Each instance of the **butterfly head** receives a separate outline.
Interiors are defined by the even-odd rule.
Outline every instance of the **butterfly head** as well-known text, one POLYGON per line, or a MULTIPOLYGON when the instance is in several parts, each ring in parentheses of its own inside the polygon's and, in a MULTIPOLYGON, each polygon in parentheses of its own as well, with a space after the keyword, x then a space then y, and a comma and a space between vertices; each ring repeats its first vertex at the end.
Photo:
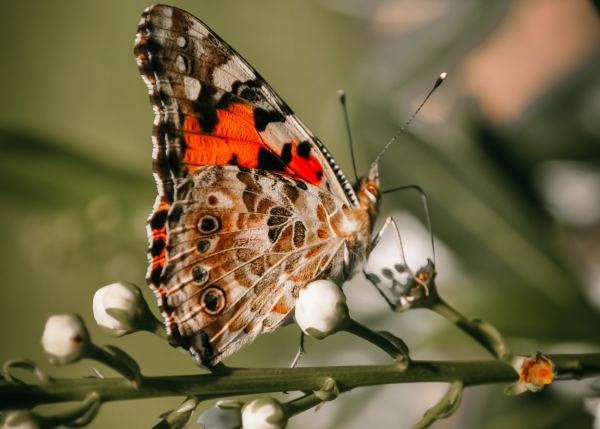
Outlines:
POLYGON ((374 163, 371 167, 367 175, 360 178, 357 182, 354 188, 358 201, 362 209, 366 211, 369 214, 371 230, 372 229, 378 212, 382 194, 380 189, 378 169, 378 164, 374 163))

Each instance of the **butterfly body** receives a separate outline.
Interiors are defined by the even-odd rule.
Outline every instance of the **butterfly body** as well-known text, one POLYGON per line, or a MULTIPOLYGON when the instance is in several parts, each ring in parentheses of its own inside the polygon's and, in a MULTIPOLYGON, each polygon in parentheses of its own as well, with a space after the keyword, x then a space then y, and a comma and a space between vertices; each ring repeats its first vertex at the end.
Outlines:
POLYGON ((141 73, 148 86, 155 113, 153 141, 154 172, 159 192, 148 226, 150 244, 148 280, 158 299, 172 344, 190 351, 200 364, 214 365, 262 333, 271 332, 290 318, 300 289, 315 279, 332 278, 341 283, 361 269, 370 253, 372 230, 380 198, 376 164, 353 188, 323 145, 302 123, 266 83, 239 55, 202 23, 187 12, 169 6, 155 5, 144 11, 137 34, 135 51, 141 73))

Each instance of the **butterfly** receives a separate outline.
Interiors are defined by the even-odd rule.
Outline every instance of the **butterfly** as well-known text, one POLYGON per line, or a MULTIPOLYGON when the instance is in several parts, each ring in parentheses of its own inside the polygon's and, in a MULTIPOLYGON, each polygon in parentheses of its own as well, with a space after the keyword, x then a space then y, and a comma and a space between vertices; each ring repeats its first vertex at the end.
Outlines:
POLYGON ((147 279, 158 300, 171 345, 188 350, 198 363, 207 366, 215 365, 261 334, 271 332, 291 319, 298 292, 313 280, 327 278, 333 279, 340 284, 361 270, 388 221, 373 240, 372 233, 381 198, 377 162, 352 186, 325 147, 249 64, 201 21, 181 9, 164 5, 153 5, 143 12, 136 37, 134 50, 141 75, 147 85, 155 114, 153 133, 153 167, 158 194, 147 228, 150 246, 147 279))

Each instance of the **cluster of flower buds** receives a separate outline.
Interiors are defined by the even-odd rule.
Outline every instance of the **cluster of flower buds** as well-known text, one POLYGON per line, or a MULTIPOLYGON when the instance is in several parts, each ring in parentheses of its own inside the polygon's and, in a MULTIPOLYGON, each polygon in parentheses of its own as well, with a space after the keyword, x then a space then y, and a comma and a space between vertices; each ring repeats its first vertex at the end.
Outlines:
MULTIPOLYGON (((139 331, 148 331, 159 333, 165 329, 162 323, 156 319, 150 310, 138 287, 129 283, 119 282, 100 288, 93 297, 93 313, 99 327, 105 332, 114 336, 121 336, 139 331)), ((89 334, 81 318, 74 314, 51 315, 47 320, 41 341, 45 352, 50 362, 54 364, 63 364, 74 363, 84 357, 90 357, 95 353, 95 348, 91 342, 89 334)))
MULTIPOLYGON (((123 351, 113 346, 101 348, 93 344, 83 321, 78 315, 70 314, 51 315, 47 321, 41 340, 44 351, 52 364, 62 365, 76 362, 83 358, 89 358, 105 364, 123 375, 136 386, 140 383, 142 377, 137 363, 123 351)), ((114 336, 120 336, 139 331, 149 331, 164 337, 164 325, 154 317, 138 287, 129 283, 120 282, 103 287, 96 292, 93 301, 93 313, 99 327, 105 332, 114 336)))

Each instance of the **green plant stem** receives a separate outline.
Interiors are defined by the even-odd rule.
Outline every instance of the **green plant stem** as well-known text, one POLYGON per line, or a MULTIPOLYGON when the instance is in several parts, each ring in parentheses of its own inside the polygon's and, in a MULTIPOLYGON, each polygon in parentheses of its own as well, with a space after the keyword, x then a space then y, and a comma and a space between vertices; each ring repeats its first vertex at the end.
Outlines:
POLYGON ((166 331, 165 324, 152 315, 153 316, 148 318, 146 326, 145 325, 143 329, 156 335, 162 339, 168 341, 168 337, 166 331))
POLYGON ((133 372, 123 361, 119 359, 114 355, 110 353, 104 349, 91 344, 88 353, 86 357, 102 363, 118 372, 124 376, 129 382, 135 384, 136 380, 136 376, 133 372))
MULTIPOLYGON (((129 382, 121 378, 109 378, 57 379, 43 385, 0 385, 0 406, 4 409, 19 409, 42 404, 84 400, 90 393, 97 392, 102 402, 176 396, 197 396, 202 400, 249 394, 260 394, 283 391, 318 391, 329 378, 333 378, 341 391, 364 386, 404 383, 427 382, 451 382, 459 380, 466 386, 516 381, 518 377, 513 368, 501 361, 446 362, 442 361, 413 361, 406 370, 396 365, 324 367, 306 368, 279 368, 257 369, 231 368, 223 375, 211 374, 180 376, 146 377, 138 390, 129 382)), ((600 375, 600 354, 549 355, 558 370, 558 379, 577 379, 600 375)))
POLYGON ((51 427, 55 427, 61 425, 75 424, 79 426, 72 426, 74 427, 78 427, 86 425, 95 417, 100 407, 100 403, 98 395, 95 393, 91 393, 83 402, 70 409, 63 412, 46 418, 51 427))
POLYGON ((183 403, 173 410, 156 424, 152 429, 164 429, 183 428, 189 421, 191 416, 194 412, 200 401, 196 398, 192 397, 188 397, 183 402, 183 403), (188 408, 182 411, 182 407, 188 408))
POLYGON ((285 410, 286 414, 290 417, 294 416, 313 408, 323 402, 322 400, 318 398, 315 394, 308 394, 304 396, 292 401, 286 403, 282 405, 285 410))
POLYGON ((510 363, 512 359, 512 354, 504 342, 500 334, 490 324, 485 324, 487 330, 483 328, 484 322, 469 319, 460 313, 448 304, 437 294, 429 305, 431 309, 454 324, 478 342, 485 348, 495 357, 506 361, 510 363))
POLYGON ((447 418, 454 414, 458 408, 462 399, 463 384, 459 381, 455 381, 449 386, 448 390, 439 402, 428 410, 420 421, 410 429, 425 429, 431 426, 436 420, 447 418))
POLYGON ((385 352, 397 361, 401 361, 408 357, 388 339, 379 333, 372 330, 349 317, 345 322, 341 330, 355 335, 371 343, 385 352))

